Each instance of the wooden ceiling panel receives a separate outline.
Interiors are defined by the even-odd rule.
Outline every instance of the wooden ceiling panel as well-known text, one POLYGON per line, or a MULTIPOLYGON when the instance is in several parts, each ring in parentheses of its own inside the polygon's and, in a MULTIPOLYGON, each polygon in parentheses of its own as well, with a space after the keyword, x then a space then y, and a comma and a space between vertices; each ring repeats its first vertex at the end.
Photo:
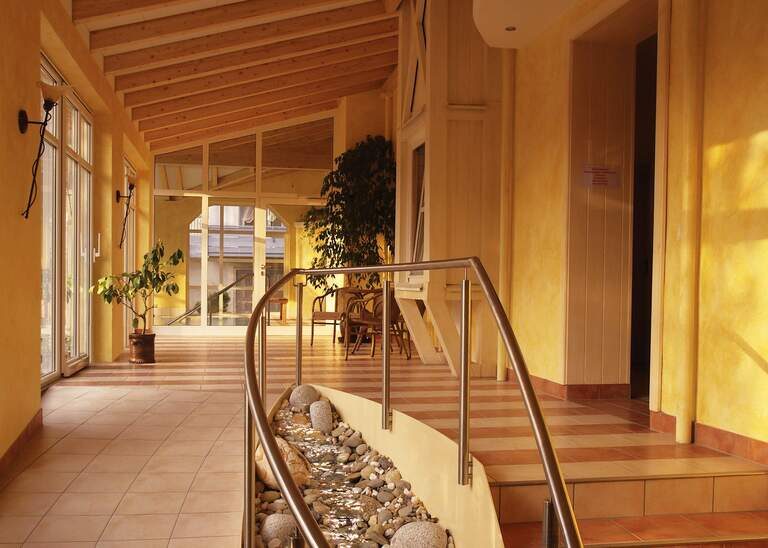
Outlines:
POLYGON ((217 146, 236 152, 240 147, 253 148, 260 138, 274 167, 328 168, 333 150, 333 113, 344 96, 380 89, 397 67, 399 16, 392 11, 397 2, 386 0, 72 0, 73 19, 80 31, 89 34, 92 53, 113 81, 115 88, 152 151, 165 152, 197 146, 206 141, 218 141, 217 146))
POLYGON ((217 32, 228 31, 247 26, 261 24, 362 3, 367 0, 247 0, 234 3, 203 9, 92 31, 90 35, 90 46, 92 50, 100 50, 109 49, 113 51, 126 48, 133 49, 217 32))
POLYGON ((398 19, 392 18, 337 30, 325 33, 281 41, 265 45, 197 59, 167 66, 117 75, 115 79, 115 90, 122 91, 167 83, 176 80, 199 76, 240 67, 244 67, 266 63, 272 61, 290 59, 295 56, 367 42, 379 38, 396 37, 398 28, 398 19))
POLYGON ((209 91, 215 89, 300 71, 332 65, 337 63, 389 52, 396 52, 398 44, 397 37, 389 37, 369 42, 310 54, 220 73, 212 75, 154 87, 125 94, 124 99, 125 106, 133 107, 138 105, 167 100, 176 97, 209 91))
POLYGON ((192 133, 184 134, 152 142, 149 147, 152 151, 182 148, 205 141, 255 129, 264 126, 312 115, 320 114, 330 116, 339 104, 336 100, 269 115, 263 117, 245 120, 223 126, 207 129, 192 133))
POLYGON ((145 132, 144 137, 147 142, 165 138, 172 135, 191 132, 214 126, 223 125, 245 119, 261 117, 265 115, 294 109, 331 100, 336 100, 341 97, 378 88, 383 83, 383 79, 373 81, 324 92, 278 102, 243 110, 238 110, 213 117, 203 118, 176 125, 166 125, 158 129, 145 132))
POLYGON ((241 49, 246 46, 252 46, 280 41, 290 37, 297 37, 310 35, 387 18, 393 16, 384 12, 382 4, 377 0, 363 4, 234 30, 174 42, 116 54, 104 55, 104 70, 108 73, 144 67, 170 64, 179 60, 204 56, 213 53, 241 49))
MULTIPOLYGON (((136 107, 132 109, 133 120, 140 120, 198 108, 217 113, 217 104, 226 102, 230 105, 236 105, 238 101, 247 101, 247 97, 264 93, 280 93, 282 89, 297 86, 308 86, 313 83, 338 78, 352 78, 359 74, 374 71, 383 71, 389 74, 396 63, 395 55, 388 53, 321 68, 276 77, 225 88, 136 107)), ((186 114, 181 113, 179 118, 183 121, 186 114)), ((253 105, 244 104, 242 108, 253 105)))

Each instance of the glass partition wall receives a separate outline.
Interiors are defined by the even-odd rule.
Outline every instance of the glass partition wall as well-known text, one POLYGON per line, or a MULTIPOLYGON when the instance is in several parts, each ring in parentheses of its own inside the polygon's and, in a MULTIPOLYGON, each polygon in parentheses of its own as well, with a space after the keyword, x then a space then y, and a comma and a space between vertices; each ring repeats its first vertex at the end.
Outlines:
MULTIPOLYGON (((44 151, 39 179, 42 232, 41 253, 42 286, 41 290, 41 350, 40 373, 43 386, 54 380, 64 371, 73 372, 87 363, 90 355, 90 295, 92 255, 91 183, 92 177, 93 126, 88 109, 73 95, 67 95, 52 111, 52 118, 46 129, 44 151)), ((65 84, 64 79, 47 60, 43 59, 41 65, 41 80, 52 85, 65 84)))
MULTIPOLYGON (((297 235, 296 226, 307 207, 318 202, 323 178, 332 164, 333 118, 324 118, 312 122, 228 138, 155 156, 154 176, 154 239, 164 241, 168 254, 179 248, 184 252, 185 260, 176 273, 180 288, 179 295, 157 297, 154 318, 154 326, 190 326, 224 328, 246 327, 254 305, 270 285, 276 282, 290 266, 289 240, 297 235)), ((272 318, 285 320, 288 300, 293 299, 293 288, 288 288, 276 296, 269 308, 272 318)))

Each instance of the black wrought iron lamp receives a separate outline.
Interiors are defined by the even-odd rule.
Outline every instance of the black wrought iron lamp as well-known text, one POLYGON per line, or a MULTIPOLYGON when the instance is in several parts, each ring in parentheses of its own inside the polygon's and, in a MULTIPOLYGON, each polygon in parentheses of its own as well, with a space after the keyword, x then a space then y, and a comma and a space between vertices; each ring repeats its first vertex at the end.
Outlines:
POLYGON ((38 121, 30 120, 27 111, 23 109, 18 112, 18 127, 21 134, 25 134, 31 124, 40 126, 39 136, 40 136, 37 155, 32 165, 32 179, 26 207, 21 215, 27 220, 31 209, 37 198, 37 175, 40 161, 45 151, 45 132, 49 123, 53 116, 52 112, 58 101, 65 91, 71 89, 70 86, 58 86, 46 84, 42 82, 38 82, 43 94, 43 105, 44 117, 42 121, 38 121))

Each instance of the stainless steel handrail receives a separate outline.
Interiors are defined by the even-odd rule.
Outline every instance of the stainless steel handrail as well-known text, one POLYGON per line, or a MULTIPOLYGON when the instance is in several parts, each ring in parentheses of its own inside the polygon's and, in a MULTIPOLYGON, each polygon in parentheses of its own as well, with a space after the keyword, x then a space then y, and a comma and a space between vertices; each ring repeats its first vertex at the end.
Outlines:
MULTIPOLYGON (((267 290, 253 311, 246 334, 245 361, 246 399, 247 403, 245 447, 247 452, 253 448, 253 425, 257 432, 267 460, 274 474, 282 494, 289 506, 306 541, 314 548, 327 548, 329 544, 312 515, 299 488, 295 483, 281 455, 262 400, 262 393, 267 394, 263 385, 260 393, 254 359, 255 337, 260 320, 270 297, 286 283, 298 275, 320 276, 425 270, 470 269, 476 276, 495 320, 518 382, 541 458, 552 501, 566 546, 574 548, 583 546, 573 510, 552 442, 521 351, 507 316, 489 277, 480 260, 476 256, 456 259, 369 266, 322 269, 293 269, 267 290)), ((468 451, 469 401, 467 389, 468 375, 462 375, 462 397, 460 429, 460 456, 468 451)), ((250 480, 245 485, 245 513, 247 537, 243 545, 250 548, 253 544, 252 532, 253 514, 253 486, 250 480)), ((266 355, 263 337, 259 355, 259 380, 266 385, 266 355)), ((253 454, 248 452, 245 459, 246 478, 252 478, 253 454)), ((297 344, 297 364, 301 362, 300 340, 297 344)), ((468 354, 468 341, 463 341, 462 352, 468 354)), ((469 288, 465 281, 462 294, 468 296, 469 288)), ((463 328, 462 333, 466 336, 469 328, 463 328)))
MULTIPOLYGON (((216 300, 220 295, 228 291, 243 280, 249 277, 253 277, 253 273, 249 273, 242 276, 223 288, 208 297, 208 301, 209 303, 216 300)), ((201 309, 201 302, 198 303, 166 324, 169 326, 191 315, 196 311, 201 309)))

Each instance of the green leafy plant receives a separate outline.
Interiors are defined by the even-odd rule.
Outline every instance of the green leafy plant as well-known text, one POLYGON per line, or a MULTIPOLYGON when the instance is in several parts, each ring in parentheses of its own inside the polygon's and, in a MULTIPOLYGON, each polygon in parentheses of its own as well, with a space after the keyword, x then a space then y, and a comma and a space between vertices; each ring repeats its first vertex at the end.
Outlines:
POLYGON ((182 251, 178 249, 165 259, 165 249, 162 241, 158 241, 152 249, 144 255, 142 266, 136 271, 106 276, 97 280, 96 284, 91 287, 90 291, 100 296, 108 304, 115 303, 124 305, 133 313, 132 327, 136 330, 139 326, 139 319, 142 323, 141 334, 147 334, 147 314, 156 307, 152 302, 152 297, 158 294, 165 293, 170 296, 178 294, 179 286, 174 280, 176 274, 166 269, 170 266, 176 266, 184 260, 182 251))
MULTIPOLYGON (((313 240, 313 248, 316 255, 312 262, 312 268, 330 268, 334 267, 383 264, 387 253, 394 253, 395 218, 396 169, 392 142, 381 136, 369 136, 335 159, 335 169, 328 173, 323 182, 321 195, 326 198, 326 205, 319 207, 311 208, 304 217, 306 234, 313 240)), ((369 288, 379 284, 379 274, 368 275, 353 275, 353 280, 365 280, 369 288)), ((328 289, 331 285, 326 277, 309 277, 310 284, 319 289, 328 289)))

